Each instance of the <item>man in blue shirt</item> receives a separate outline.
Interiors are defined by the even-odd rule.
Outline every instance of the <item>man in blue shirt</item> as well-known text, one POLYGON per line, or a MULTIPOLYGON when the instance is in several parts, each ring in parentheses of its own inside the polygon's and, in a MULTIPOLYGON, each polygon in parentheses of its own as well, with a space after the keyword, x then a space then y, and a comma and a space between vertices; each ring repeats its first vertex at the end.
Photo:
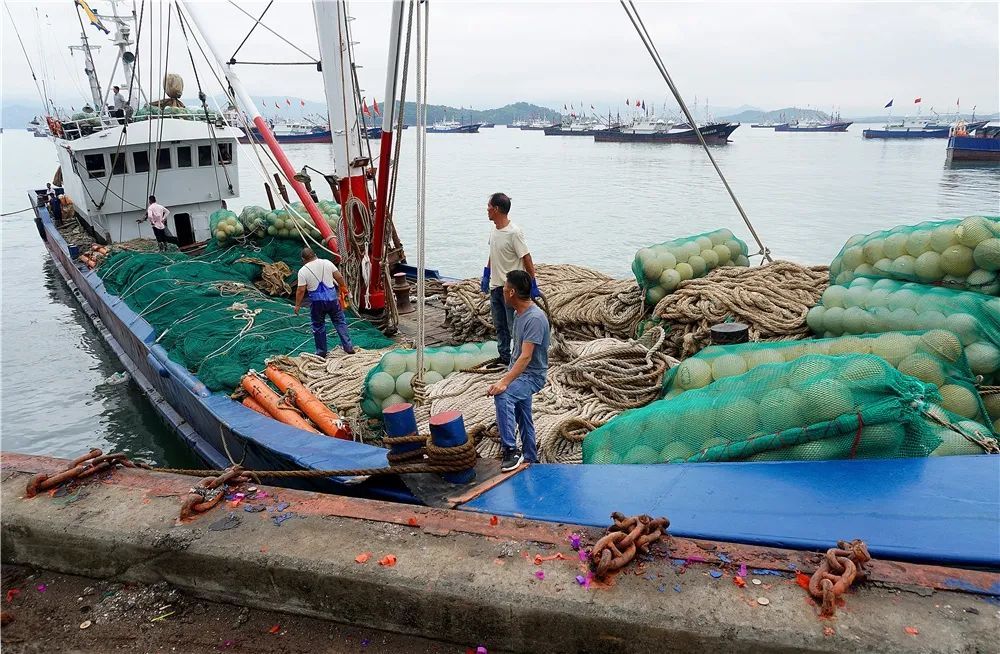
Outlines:
POLYGON ((525 461, 532 463, 537 462, 537 450, 531 410, 532 395, 544 387, 548 364, 549 323, 545 314, 531 299, 532 279, 526 271, 514 270, 507 273, 503 294, 505 303, 514 309, 515 315, 513 326, 512 353, 510 365, 505 375, 488 389, 487 394, 494 397, 503 453, 501 470, 505 472, 512 470, 525 461), (518 449, 515 434, 515 425, 520 434, 523 451, 518 449))

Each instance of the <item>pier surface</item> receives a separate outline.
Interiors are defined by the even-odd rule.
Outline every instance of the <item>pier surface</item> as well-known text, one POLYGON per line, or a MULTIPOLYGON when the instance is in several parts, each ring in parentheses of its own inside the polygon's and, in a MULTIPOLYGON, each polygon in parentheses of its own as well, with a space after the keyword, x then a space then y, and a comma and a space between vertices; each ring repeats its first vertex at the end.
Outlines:
MULTIPOLYGON (((808 554, 669 538, 653 556, 635 562, 608 585, 587 584, 585 567, 568 542, 572 533, 591 543, 600 534, 594 529, 340 497, 261 486, 255 499, 227 502, 185 523, 178 522, 179 506, 195 478, 133 470, 118 470, 106 477, 24 499, 25 486, 34 474, 62 470, 67 461, 5 453, 2 458, 2 553, 4 562, 116 583, 169 584, 191 596, 241 607, 301 615, 350 626, 416 636, 494 652, 712 651, 837 652, 993 652, 1000 627, 1000 575, 877 561, 872 580, 853 588, 833 619, 819 619, 816 605, 796 581, 795 570, 811 572, 818 557, 808 554), (741 563, 747 563, 746 587, 734 583, 741 563), (940 589, 972 587, 972 593, 940 589)), ((86 631, 98 645, 105 625, 95 618, 86 631)))

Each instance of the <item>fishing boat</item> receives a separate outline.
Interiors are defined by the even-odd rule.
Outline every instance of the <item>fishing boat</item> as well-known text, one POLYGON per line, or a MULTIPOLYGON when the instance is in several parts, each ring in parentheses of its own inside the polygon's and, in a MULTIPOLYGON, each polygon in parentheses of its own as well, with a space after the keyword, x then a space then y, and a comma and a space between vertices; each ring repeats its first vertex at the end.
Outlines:
POLYGON ((545 136, 593 136, 597 133, 609 129, 610 121, 606 124, 596 117, 588 117, 586 116, 580 117, 573 116, 566 119, 559 125, 554 125, 543 128, 545 136))
POLYGON ((461 133, 466 134, 477 133, 481 126, 479 123, 463 124, 454 120, 443 120, 427 127, 427 133, 461 133))
MULTIPOLYGON (((332 143, 332 132, 329 128, 302 121, 282 121, 271 124, 273 134, 279 143, 332 143)), ((256 141, 263 139, 258 128, 254 127, 249 130, 252 136, 241 136, 239 140, 240 144, 247 144, 256 141)))
POLYGON ((793 121, 789 123, 774 125, 774 131, 779 132, 846 132, 852 123, 851 121, 831 120, 824 123, 816 120, 802 121, 793 121))
POLYGON ((905 119, 898 122, 886 124, 882 129, 865 129, 862 133, 864 139, 912 139, 947 138, 950 131, 950 126, 931 126, 928 120, 914 119, 905 119))
POLYGON ((1000 162, 1000 122, 996 121, 990 122, 977 123, 978 127, 966 126, 961 123, 952 129, 947 145, 948 161, 971 161, 1000 162))
MULTIPOLYGON (((688 122, 678 124, 666 119, 652 117, 641 120, 630 126, 611 128, 593 133, 595 142, 673 143, 699 144, 698 135, 688 122)), ((739 127, 739 123, 719 122, 721 123, 709 123, 698 127, 706 143, 715 144, 725 144, 729 142, 729 136, 739 127)))
POLYGON ((40 138, 48 137, 50 133, 45 122, 36 116, 28 124, 26 128, 35 137, 42 137, 40 138))
MULTIPOLYGON (((471 481, 457 486, 430 475, 341 475, 288 480, 289 486, 462 509, 487 515, 518 516, 571 524, 606 526, 610 512, 670 514, 673 535, 801 549, 824 549, 848 535, 864 538, 875 557, 1000 568, 1000 456, 954 456, 934 458, 650 465, 534 464, 499 476, 485 468, 471 481)), ((249 470, 356 470, 387 467, 387 449, 371 444, 326 437, 264 416, 230 397, 230 389, 215 392, 160 344, 166 333, 151 324, 147 308, 129 307, 128 289, 111 292, 100 268, 81 255, 80 235, 48 214, 41 184, 30 192, 38 231, 57 269, 113 351, 167 423, 199 458, 220 470, 238 461, 249 470)), ((405 264, 401 248, 386 242, 392 232, 390 171, 395 134, 393 122, 400 81, 405 4, 394 3, 389 33, 390 51, 378 170, 362 152, 354 85, 343 86, 355 68, 349 54, 350 26, 344 2, 316 2, 314 7, 331 128, 346 137, 334 140, 334 188, 346 220, 356 216, 358 253, 343 250, 344 271, 361 270, 357 256, 367 261, 366 273, 348 276, 361 316, 396 330, 397 337, 419 338, 418 347, 443 341, 445 334, 421 333, 432 323, 429 314, 419 323, 399 305, 393 319, 394 289, 408 299, 406 279, 416 277, 419 290, 430 280, 448 280, 423 264, 423 243, 418 241, 417 268, 405 264), (377 175, 377 194, 372 194, 371 176, 377 175)), ((144 208, 145 184, 128 185, 129 179, 147 180, 142 170, 133 169, 138 151, 152 151, 154 164, 164 163, 156 193, 173 195, 165 203, 185 211, 172 214, 170 226, 180 236, 179 214, 187 214, 193 241, 209 237, 206 217, 238 193, 237 129, 158 114, 157 127, 170 132, 161 142, 101 117, 92 134, 57 140, 67 181, 81 199, 102 188, 117 190, 120 205, 81 203, 80 222, 103 244, 126 241, 124 230, 144 208), (116 137, 129 136, 126 156, 114 156, 116 137)), ((321 235, 312 245, 338 251, 337 239, 323 226, 302 174, 292 167, 228 60, 213 48, 208 24, 196 2, 177 3, 210 50, 234 95, 265 142, 321 235)), ((709 142, 724 142, 739 124, 715 123, 700 127, 657 124, 606 131, 624 142, 696 142, 698 128, 709 142)), ((419 291, 417 317, 428 310, 419 291)), ((301 323, 306 344, 311 340, 304 318, 301 323)), ((418 108, 427 106, 418 85, 418 108)))
POLYGON ((519 125, 520 130, 533 131, 542 131, 549 127, 553 126, 552 121, 544 119, 535 119, 530 121, 526 121, 519 125))

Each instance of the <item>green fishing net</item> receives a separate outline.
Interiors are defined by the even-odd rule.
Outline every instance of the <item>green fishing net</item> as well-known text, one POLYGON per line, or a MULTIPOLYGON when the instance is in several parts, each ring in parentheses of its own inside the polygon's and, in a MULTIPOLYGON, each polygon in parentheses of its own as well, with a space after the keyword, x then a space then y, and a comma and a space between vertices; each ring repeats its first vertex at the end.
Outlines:
MULTIPOLYGON (((129 307, 153 326, 159 342, 173 359, 194 373, 212 391, 230 391, 238 386, 243 375, 251 368, 262 370, 267 357, 279 354, 291 355, 315 351, 308 310, 295 317, 292 304, 286 300, 273 298, 257 290, 252 283, 260 277, 262 265, 284 260, 293 272, 289 279, 293 280, 300 264, 301 243, 273 238, 251 247, 208 247, 203 255, 191 256, 180 253, 113 252, 98 270, 109 292, 122 298, 129 307)), ((354 346, 369 349, 388 347, 392 342, 368 322, 347 316, 354 346)))
POLYGON ((723 378, 707 386, 624 413, 586 436, 583 446, 583 463, 607 464, 612 463, 640 464, 682 462, 824 460, 855 458, 891 458, 954 454, 978 454, 987 450, 975 440, 994 448, 996 443, 982 424, 949 413, 938 405, 942 399, 936 387, 899 372, 878 356, 866 354, 837 356, 807 355, 788 363, 762 364, 738 376, 723 378))
MULTIPOLYGON (((368 417, 381 418, 383 409, 398 403, 410 401, 414 396, 412 381, 417 368, 416 351, 411 349, 397 349, 383 355, 380 362, 369 371, 364 383, 361 408, 368 417)), ((483 343, 469 343, 458 346, 446 346, 425 348, 424 363, 424 385, 429 386, 440 381, 455 372, 467 370, 498 357, 497 344, 494 340, 483 343)))
POLYGON ((936 386, 941 396, 940 405, 955 414, 988 425, 992 425, 978 393, 959 337, 943 329, 925 332, 893 332, 810 340, 748 343, 707 347, 670 370, 664 378, 664 395, 668 400, 686 391, 704 387, 717 380, 739 375, 765 364, 790 362, 802 356, 817 355, 873 354, 883 359, 896 370, 936 386))
POLYGON ((891 229, 851 237, 831 264, 831 283, 844 285, 859 277, 872 277, 939 285, 958 290, 968 290, 990 295, 1000 295, 1000 216, 971 216, 967 218, 925 222, 911 226, 898 226, 891 229))
POLYGON ((646 302, 651 305, 657 304, 662 298, 673 290, 684 280, 702 277, 715 268, 728 265, 749 266, 747 245, 726 228, 715 231, 676 239, 640 249, 633 258, 632 271, 639 286, 644 290, 646 302))
POLYGON ((973 373, 984 377, 987 382, 992 382, 1000 371, 1000 299, 978 293, 884 279, 856 278, 848 286, 838 285, 830 286, 824 291, 821 302, 807 313, 807 322, 811 330, 818 335, 831 336, 854 334, 944 329, 958 336, 965 350, 965 355, 973 373))

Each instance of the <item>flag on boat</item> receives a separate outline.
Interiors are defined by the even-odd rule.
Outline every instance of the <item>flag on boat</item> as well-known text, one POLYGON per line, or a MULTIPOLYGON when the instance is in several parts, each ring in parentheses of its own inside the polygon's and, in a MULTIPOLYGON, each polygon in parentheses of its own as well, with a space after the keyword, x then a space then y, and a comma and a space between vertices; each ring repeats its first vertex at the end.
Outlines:
POLYGON ((643 99, 641 107, 644 111, 646 109, 645 104, 643 99))
POLYGON ((291 106, 291 103, 289 99, 287 97, 286 100, 286 104, 289 106, 291 106))
POLYGON ((893 99, 889 99, 891 100, 883 107, 885 108, 889 108, 893 106, 893 99))
POLYGON ((379 108, 375 99, 373 99, 373 103, 372 108, 375 114, 376 115, 381 116, 379 108))
POLYGON ((637 108, 640 107, 640 102, 641 101, 637 100, 635 105, 637 108))
POLYGON ((305 101, 300 99, 300 104, 303 108, 305 105, 305 101))
POLYGON ((367 116, 371 116, 370 111, 367 105, 365 98, 362 98, 362 114, 367 116))
POLYGON ((915 104, 920 103, 922 99, 921 97, 916 97, 914 101, 915 104))
POLYGON ((276 100, 275 104, 276 108, 280 109, 280 105, 276 100))
POLYGON ((626 101, 626 105, 630 105, 630 101, 627 97, 626 101))
POLYGON ((110 30, 105 26, 95 12, 90 7, 86 0, 76 0, 76 5, 83 10, 91 24, 100 30, 109 35, 110 30))
POLYGON ((592 105, 590 105, 591 110, 595 110, 594 106, 592 105))

